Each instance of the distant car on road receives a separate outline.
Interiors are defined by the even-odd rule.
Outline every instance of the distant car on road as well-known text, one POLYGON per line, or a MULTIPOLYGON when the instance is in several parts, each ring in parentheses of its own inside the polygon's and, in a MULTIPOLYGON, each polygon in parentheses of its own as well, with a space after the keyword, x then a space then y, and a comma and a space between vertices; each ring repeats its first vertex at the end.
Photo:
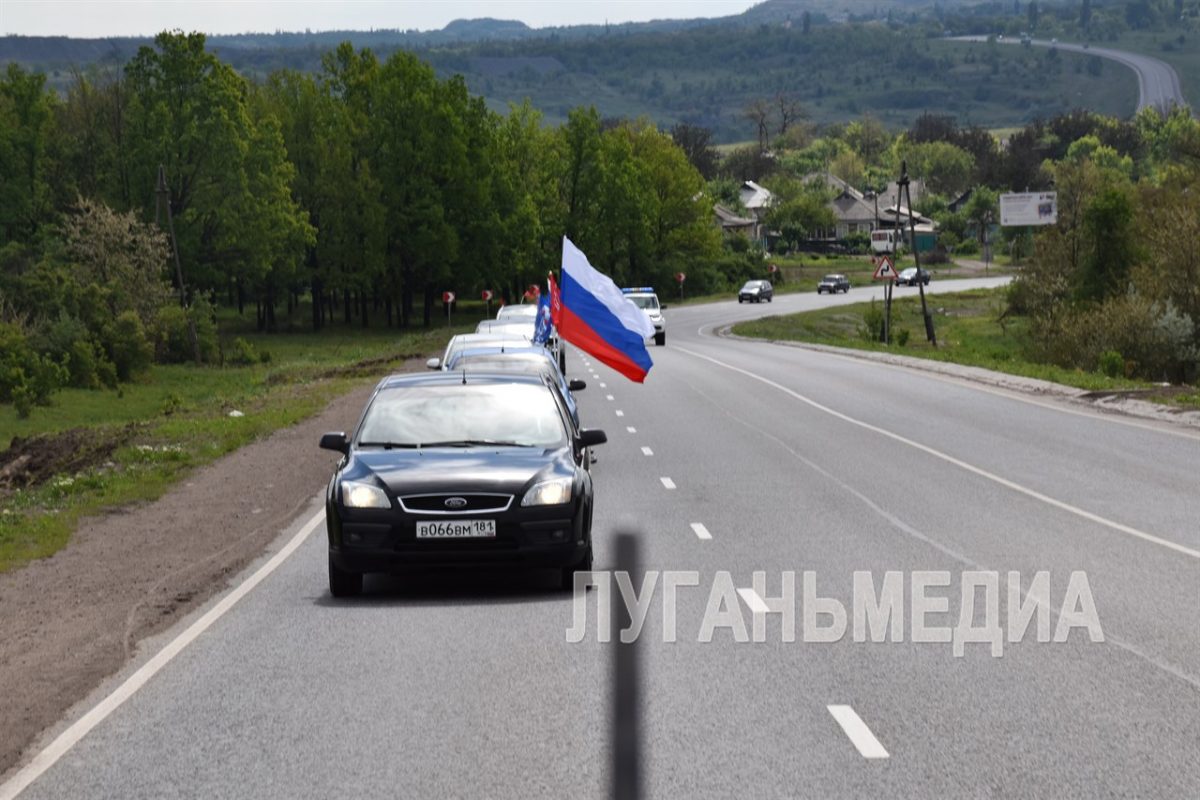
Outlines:
POLYGON ((931 277, 928 271, 914 267, 909 267, 898 274, 896 281, 897 285, 915 286, 919 283, 925 285, 929 285, 931 277))
POLYGON ((664 316, 662 312, 667 306, 661 303, 652 287, 622 288, 623 295, 642 311, 653 326, 655 331, 653 335, 656 346, 664 346, 666 336, 664 316))
POLYGON ((738 302, 760 302, 764 301, 771 302, 773 298, 773 286, 768 280, 750 280, 745 283, 738 293, 738 302))
POLYGON ((575 573, 592 569, 593 483, 585 464, 587 449, 606 442, 604 431, 578 428, 567 413, 565 402, 554 380, 543 375, 468 372, 389 376, 378 384, 354 433, 325 433, 319 445, 344 455, 326 488, 329 589, 335 598, 360 594, 364 574, 424 570, 444 566, 544 567, 558 569, 563 588, 571 588, 575 573))
POLYGON ((850 283, 847 277, 843 274, 829 274, 822 278, 817 287, 817 293, 820 294, 826 292, 832 293, 843 292, 848 292, 850 288, 850 283))

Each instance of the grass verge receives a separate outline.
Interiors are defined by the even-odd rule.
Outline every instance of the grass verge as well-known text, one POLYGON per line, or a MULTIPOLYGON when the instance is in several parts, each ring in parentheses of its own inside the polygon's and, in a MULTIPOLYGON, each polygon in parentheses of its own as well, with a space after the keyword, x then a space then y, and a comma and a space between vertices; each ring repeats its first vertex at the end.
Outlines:
POLYGON ((21 439, 10 449, 0 481, 0 573, 16 568, 33 559, 49 556, 66 545, 80 518, 132 503, 157 498, 185 474, 278 429, 292 425, 322 410, 331 400, 365 381, 376 379, 403 360, 440 352, 449 334, 474 329, 474 319, 469 326, 400 334, 393 330, 334 329, 321 333, 241 334, 260 354, 269 352, 270 362, 241 366, 156 365, 136 383, 122 385, 118 391, 65 390, 55 395, 53 407, 36 409, 29 419, 19 419, 11 406, 0 407, 0 441, 6 445, 14 438, 74 431, 76 435, 59 435, 31 446, 27 456, 15 455, 21 439), (30 471, 37 460, 56 455, 47 449, 78 450, 81 438, 96 454, 84 468, 23 483, 21 473, 30 471))
POLYGON ((867 338, 865 316, 872 304, 860 303, 741 323, 732 328, 736 335, 774 340, 802 341, 877 352, 885 352, 985 368, 1009 374, 1045 380, 1091 391, 1113 391, 1147 390, 1144 398, 1186 408, 1200 408, 1200 393, 1167 389, 1153 384, 1028 360, 1028 324, 1024 318, 1002 318, 1005 302, 1004 289, 980 289, 928 296, 927 301, 932 312, 939 346, 935 349, 925 339, 920 303, 915 290, 898 287, 892 314, 893 344, 889 346, 867 338))

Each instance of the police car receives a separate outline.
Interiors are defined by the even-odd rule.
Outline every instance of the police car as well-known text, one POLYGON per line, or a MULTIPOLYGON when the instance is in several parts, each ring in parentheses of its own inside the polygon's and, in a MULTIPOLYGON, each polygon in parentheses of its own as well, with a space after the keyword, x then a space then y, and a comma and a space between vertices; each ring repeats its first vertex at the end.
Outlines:
POLYGON ((667 307, 659 303, 658 298, 652 287, 638 287, 634 288, 622 288, 623 294, 645 313, 655 330, 654 337, 655 344, 659 346, 665 345, 665 322, 662 311, 667 307))

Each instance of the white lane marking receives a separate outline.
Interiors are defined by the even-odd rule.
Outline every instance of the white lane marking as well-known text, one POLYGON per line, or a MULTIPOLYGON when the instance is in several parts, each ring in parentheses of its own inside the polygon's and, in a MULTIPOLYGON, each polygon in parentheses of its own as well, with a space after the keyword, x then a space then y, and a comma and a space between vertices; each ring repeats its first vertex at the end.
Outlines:
POLYGON ((631 434, 635 434, 637 432, 635 427, 627 426, 627 429, 626 427, 627 432, 631 434))
POLYGON ((676 485, 671 478, 667 477, 661 477, 660 480, 662 484, 666 489, 671 490, 676 489, 676 485))
POLYGON ((640 448, 644 456, 652 456, 654 451, 649 447, 644 446, 640 448))
POLYGON ((837 411, 796 392, 776 382, 735 366, 681 347, 675 347, 680 351, 746 376, 772 387, 818 410, 849 423, 906 445, 1019 493, 1092 522, 1200 560, 1200 550, 1188 547, 1106 518, 1034 490, 916 441, 837 411))
POLYGON ((850 354, 837 353, 801 347, 801 349, 858 364, 868 364, 911 374, 916 373, 933 380, 1039 407, 1052 411, 1193 440, 1200 441, 1200 435, 1188 431, 1165 427, 1170 423, 1155 424, 1126 419, 1114 413, 1107 414, 1072 408, 1027 397, 1018 392, 978 383, 969 379, 942 374, 916 366, 883 362, 850 354))
POLYGON ((699 539, 704 540, 711 540, 712 538, 711 534, 703 524, 699 523, 691 523, 691 527, 699 539))
POLYGON ((738 588, 737 592, 752 613, 768 613, 770 609, 762 598, 751 588, 738 588))
POLYGON ((612 401, 614 400, 614 396, 611 394, 606 395, 606 397, 607 400, 612 401))
POLYGON ((607 388, 606 383, 602 382, 599 385, 600 388, 607 388))
POLYGON ((0 800, 12 800, 51 767, 77 743, 141 688, 182 651, 282 564, 304 541, 324 518, 323 508, 310 519, 292 539, 266 563, 164 647, 99 703, 64 731, 0 787, 0 800))
POLYGON ((617 417, 623 417, 625 413, 621 410, 616 410, 615 413, 617 417))
POLYGON ((885 759, 890 757, 887 751, 855 711, 849 705, 827 705, 828 710, 863 757, 869 759, 885 759))

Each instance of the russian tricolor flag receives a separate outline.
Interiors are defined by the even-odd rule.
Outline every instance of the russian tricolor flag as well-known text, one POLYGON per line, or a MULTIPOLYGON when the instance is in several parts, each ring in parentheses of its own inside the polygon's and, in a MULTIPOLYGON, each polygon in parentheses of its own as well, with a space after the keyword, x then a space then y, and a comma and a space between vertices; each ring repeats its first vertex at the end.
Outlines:
POLYGON ((624 295, 612 280, 592 267, 583 253, 564 235, 561 277, 561 311, 558 326, 560 338, 576 346, 636 382, 643 382, 652 365, 644 340, 654 334, 654 328, 642 311, 624 295))

